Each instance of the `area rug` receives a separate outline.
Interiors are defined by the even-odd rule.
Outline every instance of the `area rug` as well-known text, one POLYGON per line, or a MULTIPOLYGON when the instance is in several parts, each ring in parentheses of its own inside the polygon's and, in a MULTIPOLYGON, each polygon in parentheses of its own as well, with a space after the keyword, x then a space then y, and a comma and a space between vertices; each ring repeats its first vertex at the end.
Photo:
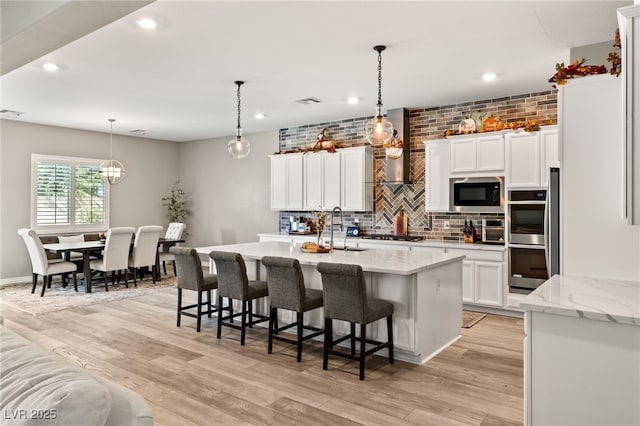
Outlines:
POLYGON ((39 281, 35 294, 31 294, 31 283, 23 283, 0 286, 0 301, 13 308, 35 316, 57 311, 141 296, 162 290, 175 288, 175 277, 165 277, 155 284, 150 280, 139 281, 136 288, 131 282, 128 289, 123 284, 110 286, 107 293, 103 287, 94 288, 92 293, 84 293, 84 287, 79 286, 77 294, 71 285, 63 288, 59 282, 54 282, 51 288, 47 289, 44 296, 40 297, 42 281, 39 281))
POLYGON ((463 311, 463 323, 462 327, 465 328, 470 328, 487 316, 485 314, 477 312, 467 311, 463 311))

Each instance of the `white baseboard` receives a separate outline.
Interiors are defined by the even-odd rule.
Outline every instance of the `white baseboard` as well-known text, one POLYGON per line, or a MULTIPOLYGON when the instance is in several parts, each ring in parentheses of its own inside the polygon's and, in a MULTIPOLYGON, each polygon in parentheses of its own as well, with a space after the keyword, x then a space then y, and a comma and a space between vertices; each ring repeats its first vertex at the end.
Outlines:
POLYGON ((23 277, 18 277, 10 278, 0 279, 0 286, 8 285, 12 284, 21 283, 30 283, 32 279, 32 276, 25 276, 23 277))

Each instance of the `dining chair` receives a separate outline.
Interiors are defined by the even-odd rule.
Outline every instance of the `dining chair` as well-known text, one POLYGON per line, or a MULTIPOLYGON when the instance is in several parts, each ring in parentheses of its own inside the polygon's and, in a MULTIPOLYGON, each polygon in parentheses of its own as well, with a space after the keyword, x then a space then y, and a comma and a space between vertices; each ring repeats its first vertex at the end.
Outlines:
MULTIPOLYGON (((171 240, 176 240, 181 239, 183 233, 186 228, 186 223, 174 222, 168 225, 164 238, 171 240)), ((165 248, 166 251, 159 252, 159 260, 162 264, 163 270, 165 275, 167 275, 166 262, 173 261, 173 266, 174 274, 176 274, 176 270, 175 257, 173 253, 171 253, 169 249, 165 248)))
POLYGON ((125 284, 128 288, 127 274, 129 258, 129 253, 131 245, 131 240, 135 230, 133 227, 115 227, 108 230, 106 237, 105 245, 102 259, 98 259, 90 261, 90 269, 102 272, 104 279, 105 291, 108 291, 107 272, 112 272, 112 282, 115 271, 124 270, 125 278, 125 284))
POLYGON ((143 276, 143 268, 150 267, 153 283, 156 283, 156 257, 158 246, 158 241, 163 227, 156 225, 140 226, 136 233, 131 255, 129 259, 128 267, 133 269, 133 277, 134 285, 137 286, 136 276, 136 272, 140 272, 140 280, 143 276))
POLYGON ((48 260, 47 256, 42 243, 40 239, 33 229, 23 228, 18 230, 19 235, 21 235, 25 242, 30 258, 32 265, 32 289, 31 293, 34 293, 37 285, 37 278, 40 274, 43 278, 43 286, 40 296, 43 296, 48 285, 50 285, 53 275, 73 273, 73 278, 74 288, 77 293, 77 278, 76 274, 77 268, 76 264, 67 261, 59 260, 48 260))

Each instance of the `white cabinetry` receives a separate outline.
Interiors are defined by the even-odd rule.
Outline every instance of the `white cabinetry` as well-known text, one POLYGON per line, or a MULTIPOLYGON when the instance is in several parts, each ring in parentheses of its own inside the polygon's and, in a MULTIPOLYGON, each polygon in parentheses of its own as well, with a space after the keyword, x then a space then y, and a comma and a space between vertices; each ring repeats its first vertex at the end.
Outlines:
POLYGON ((304 155, 304 209, 307 210, 329 209, 340 204, 341 187, 340 174, 341 167, 340 166, 341 159, 339 153, 330 153, 324 151, 316 153, 308 153, 304 155))
POLYGON ((460 175, 468 175, 471 173, 475 175, 501 175, 504 173, 505 165, 504 139, 501 133, 480 136, 476 135, 450 137, 450 167, 451 174, 460 175))
POLYGON ((333 204, 333 206, 339 205, 344 211, 369 211, 373 210, 373 156, 371 147, 357 147, 353 148, 347 148, 339 150, 340 156, 341 195, 339 204, 333 204))
POLYGON ((625 145, 623 154, 625 171, 624 181, 625 185, 624 214, 629 224, 640 225, 640 75, 640 3, 634 5, 618 9, 618 17, 622 47, 622 66, 623 100, 625 123, 624 135, 625 145))
POLYGON ((488 252, 471 249, 448 249, 447 253, 464 255, 467 257, 463 261, 463 302, 467 303, 497 307, 503 307, 504 284, 505 280, 504 275, 505 271, 504 264, 504 252, 488 252))
POLYGON ((426 189, 425 194, 427 211, 449 211, 449 181, 450 153, 451 148, 448 140, 436 140, 425 142, 425 157, 426 189))
POLYGON ((315 153, 271 155, 271 208, 275 210, 307 210, 330 209, 339 205, 344 211, 371 211, 373 207, 373 156, 371 147, 359 147, 339 149, 336 153, 321 152, 315 153))
POLYGON ((505 133, 506 157, 505 178, 507 189, 530 188, 541 188, 547 185, 549 167, 559 167, 557 126, 550 126, 536 132, 505 133))
POLYGON ((287 155, 274 155, 270 156, 271 162, 271 209, 301 209, 303 205, 302 189, 303 183, 303 159, 302 154, 289 154, 287 155))

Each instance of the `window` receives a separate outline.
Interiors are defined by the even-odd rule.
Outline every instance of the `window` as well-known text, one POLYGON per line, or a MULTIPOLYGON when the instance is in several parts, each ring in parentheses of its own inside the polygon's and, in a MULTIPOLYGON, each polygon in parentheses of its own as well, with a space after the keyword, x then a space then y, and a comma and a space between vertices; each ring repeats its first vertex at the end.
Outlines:
POLYGON ((102 160, 52 156, 32 154, 31 166, 32 174, 32 194, 31 225, 32 229, 42 231, 69 232, 106 230, 109 226, 108 186, 99 174, 99 166, 102 160))

